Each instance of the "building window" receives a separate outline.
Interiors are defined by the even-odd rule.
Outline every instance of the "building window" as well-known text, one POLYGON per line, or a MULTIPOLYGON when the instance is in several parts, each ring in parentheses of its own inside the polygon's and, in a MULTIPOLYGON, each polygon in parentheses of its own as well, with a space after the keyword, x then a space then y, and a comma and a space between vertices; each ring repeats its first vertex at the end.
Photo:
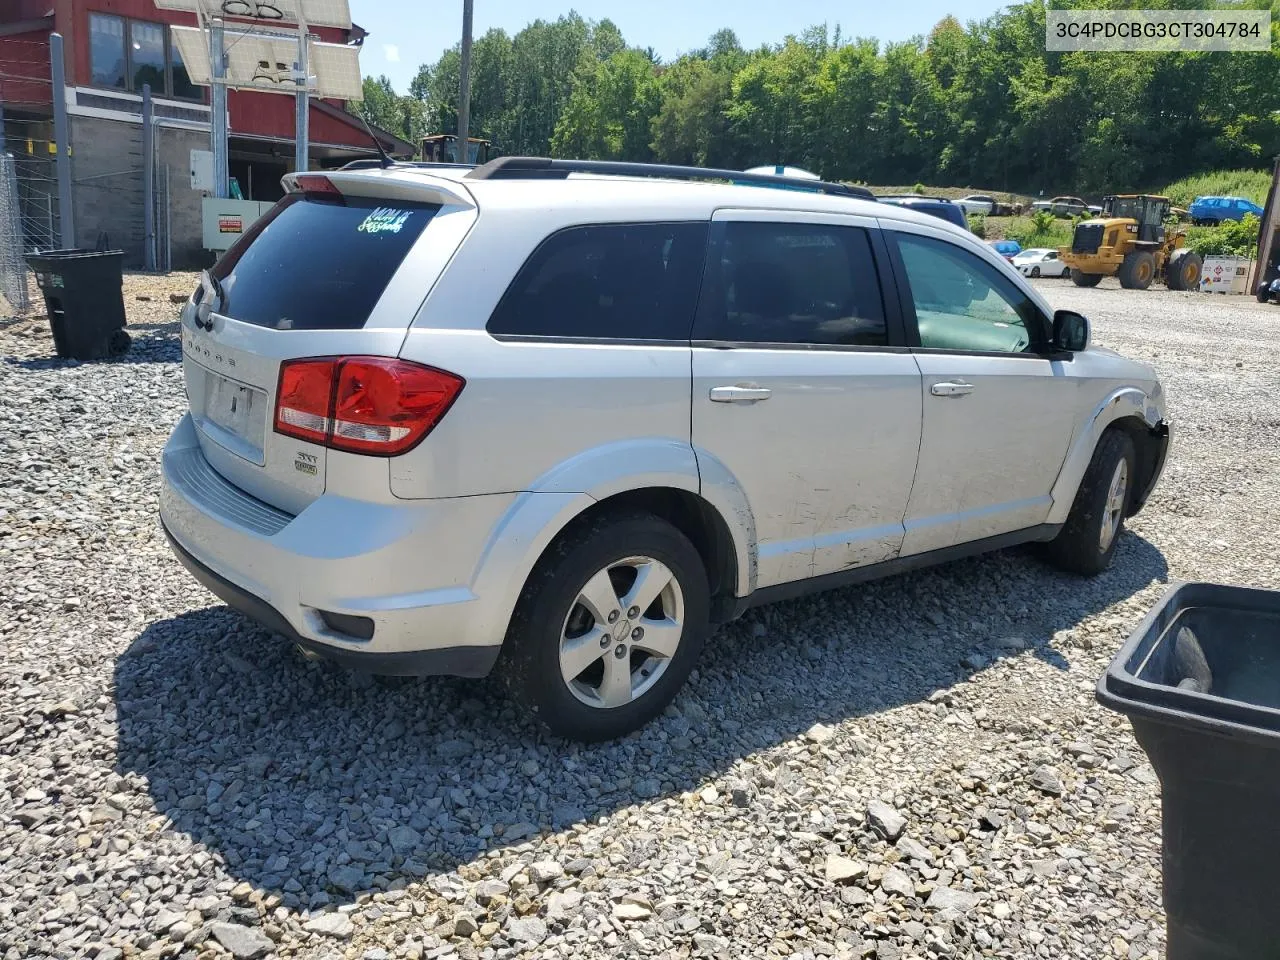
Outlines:
POLYGON ((126 90, 140 95, 144 85, 149 84, 155 96, 203 101, 203 90, 192 83, 167 26, 160 23, 127 19, 116 15, 89 13, 91 82, 95 86, 126 90))
POLYGON ((124 21, 122 17, 96 14, 90 14, 90 48, 92 83, 97 86, 126 89, 126 59, 124 37, 124 21))
POLYGON ((203 89, 192 83, 176 43, 170 36, 169 50, 171 69, 172 95, 176 98, 182 99, 203 100, 203 89))
POLYGON ((150 84, 152 91, 158 94, 167 92, 165 81, 167 68, 166 61, 166 30, 164 25, 140 21, 130 21, 130 32, 131 88, 136 92, 141 92, 145 84, 150 84))

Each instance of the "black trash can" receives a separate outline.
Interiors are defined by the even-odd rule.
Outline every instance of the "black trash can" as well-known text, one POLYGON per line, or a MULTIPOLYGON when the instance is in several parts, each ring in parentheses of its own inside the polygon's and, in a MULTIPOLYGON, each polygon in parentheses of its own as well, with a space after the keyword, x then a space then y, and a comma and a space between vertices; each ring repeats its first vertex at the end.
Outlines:
POLYGON ((132 342, 125 329, 126 322, 122 290, 122 251, 98 251, 68 249, 49 251, 29 256, 27 262, 35 274, 44 299, 58 357, 90 361, 124 353, 132 342))
POLYGON ((1170 589, 1112 661, 1096 692, 1101 704, 1130 716, 1136 737, 1152 763, 1162 786, 1163 871, 1168 960, 1267 960, 1280 957, 1280 592, 1189 582, 1170 589))

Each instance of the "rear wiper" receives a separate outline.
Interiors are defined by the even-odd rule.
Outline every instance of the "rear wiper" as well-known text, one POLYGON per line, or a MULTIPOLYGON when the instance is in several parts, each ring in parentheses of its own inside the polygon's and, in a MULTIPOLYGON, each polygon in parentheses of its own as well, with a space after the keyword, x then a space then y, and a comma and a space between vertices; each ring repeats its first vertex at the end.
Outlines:
POLYGON ((215 310, 221 310, 225 302, 224 292, 221 283, 208 269, 201 271, 201 284, 204 289, 212 293, 216 299, 216 305, 206 296, 201 297, 196 307, 195 320, 197 327, 210 331, 214 328, 210 314, 215 310))

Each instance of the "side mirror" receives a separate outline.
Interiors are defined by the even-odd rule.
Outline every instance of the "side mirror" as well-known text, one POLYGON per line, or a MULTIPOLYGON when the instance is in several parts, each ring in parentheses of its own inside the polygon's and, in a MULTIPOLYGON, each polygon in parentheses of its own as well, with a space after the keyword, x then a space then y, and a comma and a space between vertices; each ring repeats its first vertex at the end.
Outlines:
POLYGON ((1056 349, 1074 353, 1087 349, 1090 341, 1090 325, 1086 317, 1073 311, 1065 310, 1056 310, 1053 319, 1053 344, 1056 349))

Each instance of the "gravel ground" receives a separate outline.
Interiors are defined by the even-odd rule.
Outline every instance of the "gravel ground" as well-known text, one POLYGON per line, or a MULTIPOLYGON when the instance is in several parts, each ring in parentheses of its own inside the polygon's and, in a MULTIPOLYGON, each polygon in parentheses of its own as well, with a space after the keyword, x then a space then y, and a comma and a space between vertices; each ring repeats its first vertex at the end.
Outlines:
POLYGON ((756 611, 720 632, 677 705, 640 735, 596 748, 549 742, 487 683, 441 680, 387 683, 303 661, 285 645, 218 605, 171 558, 155 519, 157 454, 185 405, 171 293, 191 290, 190 276, 125 280, 135 346, 122 361, 83 366, 55 361, 43 320, 0 322, 0 957, 395 957, 949 957, 1142 958, 1162 955, 1157 782, 1124 721, 1094 704, 1093 683, 1119 644, 1172 579, 1204 579, 1279 587, 1275 357, 1280 348, 1280 309, 1237 298, 1038 283, 1054 304, 1087 312, 1100 342, 1159 366, 1177 428, 1172 462, 1153 501, 1122 540, 1113 570, 1088 582, 1054 572, 1018 550, 756 611))

